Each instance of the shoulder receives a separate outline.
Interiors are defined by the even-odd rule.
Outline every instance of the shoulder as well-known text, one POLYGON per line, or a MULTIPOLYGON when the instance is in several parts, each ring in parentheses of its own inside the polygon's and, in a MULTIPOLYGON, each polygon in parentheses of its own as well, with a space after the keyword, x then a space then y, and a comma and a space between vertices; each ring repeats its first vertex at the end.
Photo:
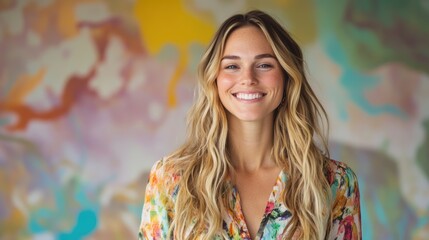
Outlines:
POLYGON ((346 195, 356 191, 355 190, 358 186, 358 179, 354 171, 346 164, 342 162, 330 159, 326 162, 325 171, 325 175, 329 184, 331 187, 332 192, 335 196, 337 191, 341 189, 347 191, 346 195))
POLYGON ((140 226, 140 236, 144 239, 166 239, 170 222, 174 217, 174 208, 177 191, 177 175, 174 170, 174 168, 169 167, 164 158, 154 163, 151 169, 149 177, 149 181, 146 186, 145 196, 144 201, 140 226))
POLYGON ((180 177, 179 173, 175 169, 173 164, 168 159, 164 158, 155 162, 152 167, 150 172, 149 179, 149 184, 153 187, 158 189, 158 191, 162 190, 169 195, 173 195, 176 190, 180 177))
POLYGON ((331 230, 329 234, 329 239, 362 239, 361 232, 360 198, 360 195, 358 185, 358 180, 353 170, 344 163, 330 159, 327 163, 325 171, 328 182, 330 184, 332 196, 331 202, 332 206, 331 215, 332 223, 331 230))

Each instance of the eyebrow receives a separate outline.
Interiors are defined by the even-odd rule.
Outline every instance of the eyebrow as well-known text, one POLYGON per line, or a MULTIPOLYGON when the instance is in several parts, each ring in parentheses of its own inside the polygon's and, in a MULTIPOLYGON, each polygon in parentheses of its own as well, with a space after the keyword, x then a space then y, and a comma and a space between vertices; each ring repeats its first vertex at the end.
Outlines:
MULTIPOLYGON (((267 53, 263 53, 265 54, 260 54, 255 56, 254 59, 256 59, 271 58, 276 59, 276 57, 271 54, 267 53)), ((240 59, 240 57, 235 55, 227 55, 223 57, 222 57, 221 61, 225 59, 229 59, 233 60, 240 59)))

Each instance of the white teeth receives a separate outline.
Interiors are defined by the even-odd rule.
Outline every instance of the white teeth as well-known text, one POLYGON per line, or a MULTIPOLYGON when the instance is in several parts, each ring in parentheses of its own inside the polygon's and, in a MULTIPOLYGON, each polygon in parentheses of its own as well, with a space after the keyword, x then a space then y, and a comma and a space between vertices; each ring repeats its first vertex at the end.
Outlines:
POLYGON ((264 95, 260 93, 253 93, 249 94, 245 93, 237 93, 236 96, 239 99, 248 100, 252 100, 260 98, 264 95))

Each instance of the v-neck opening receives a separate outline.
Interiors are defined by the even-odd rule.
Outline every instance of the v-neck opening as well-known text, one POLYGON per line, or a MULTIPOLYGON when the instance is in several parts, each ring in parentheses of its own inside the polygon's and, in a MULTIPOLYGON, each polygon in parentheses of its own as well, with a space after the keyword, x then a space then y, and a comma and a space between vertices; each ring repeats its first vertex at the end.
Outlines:
POLYGON ((274 184, 272 187, 268 200, 266 202, 264 213, 259 224, 258 231, 256 232, 256 236, 251 236, 244 214, 242 207, 241 199, 239 193, 238 188, 232 183, 230 178, 229 181, 232 187, 233 195, 235 199, 235 204, 234 209, 239 216, 234 216, 234 220, 246 234, 248 236, 240 236, 246 239, 259 240, 262 236, 267 223, 267 217, 271 214, 275 207, 276 202, 279 197, 280 191, 278 191, 282 189, 281 183, 282 185, 282 179, 284 176, 283 170, 281 170, 278 175, 274 184))

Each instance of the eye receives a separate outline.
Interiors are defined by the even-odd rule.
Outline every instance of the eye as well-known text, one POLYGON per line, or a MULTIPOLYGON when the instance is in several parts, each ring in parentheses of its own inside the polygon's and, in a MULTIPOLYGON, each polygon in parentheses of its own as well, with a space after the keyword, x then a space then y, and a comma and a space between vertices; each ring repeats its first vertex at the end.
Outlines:
POLYGON ((272 65, 270 64, 261 64, 257 67, 260 68, 267 69, 272 68, 272 65))
POLYGON ((239 68, 235 65, 227 65, 223 68, 226 69, 232 69, 230 70, 234 69, 238 69, 239 68))

